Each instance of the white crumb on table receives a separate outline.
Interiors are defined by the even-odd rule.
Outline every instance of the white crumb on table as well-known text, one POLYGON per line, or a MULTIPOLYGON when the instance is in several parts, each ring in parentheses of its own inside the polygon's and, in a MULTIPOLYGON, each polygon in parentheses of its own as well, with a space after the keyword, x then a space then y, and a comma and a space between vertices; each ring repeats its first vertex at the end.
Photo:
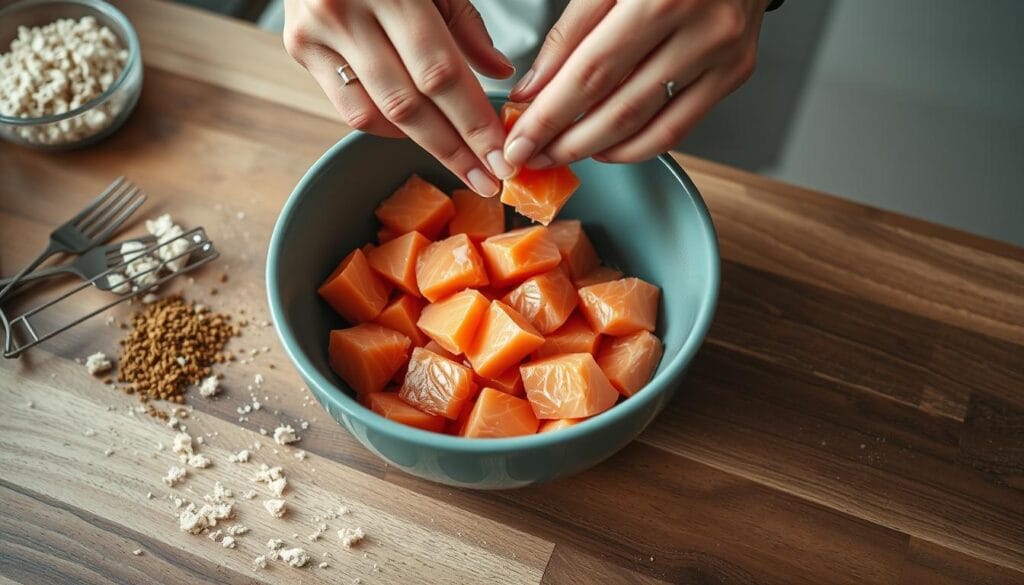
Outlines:
POLYGON ((102 352, 95 352, 87 357, 85 361, 85 368, 90 375, 99 375, 109 371, 113 365, 110 359, 102 352))
POLYGON ((132 551, 132 554, 136 556, 140 556, 143 555, 143 550, 141 549, 136 549, 132 551))
POLYGON ((243 449, 233 454, 228 457, 229 462, 238 463, 244 463, 249 461, 250 457, 250 451, 247 449, 243 449))
POLYGON ((356 545, 365 538, 365 534, 361 527, 357 527, 353 529, 347 528, 340 529, 337 533, 343 547, 349 549, 356 545))
POLYGON ((261 554, 255 557, 253 561, 254 566, 260 569, 264 569, 267 568, 268 564, 266 555, 261 554))
POLYGON ((283 477, 280 477, 267 483, 271 494, 276 497, 280 497, 283 493, 287 485, 287 479, 283 477))
POLYGON ((225 536, 221 541, 223 548, 234 549, 236 546, 236 539, 232 536, 225 536))
POLYGON ((292 567, 296 567, 297 568, 305 566, 309 561, 309 556, 304 549, 296 547, 297 548, 292 548, 282 549, 280 552, 281 559, 286 562, 292 567))
POLYGON ((271 515, 277 518, 280 518, 284 516, 287 510, 286 503, 284 499, 269 499, 264 501, 264 507, 271 515))
POLYGON ((166 474, 163 478, 164 483, 171 487, 182 481, 187 476, 187 472, 184 468, 176 466, 171 466, 166 474))
POLYGON ((218 394, 220 390, 219 380, 216 375, 213 375, 203 378, 199 386, 199 392, 202 397, 210 398, 218 394))
POLYGON ((299 440, 295 430, 291 425, 281 425, 274 429, 273 438, 276 443, 280 445, 285 445, 296 442, 299 440))
POLYGON ((206 456, 202 454, 196 454, 189 457, 187 461, 187 466, 195 468, 207 468, 212 465, 212 461, 206 456))

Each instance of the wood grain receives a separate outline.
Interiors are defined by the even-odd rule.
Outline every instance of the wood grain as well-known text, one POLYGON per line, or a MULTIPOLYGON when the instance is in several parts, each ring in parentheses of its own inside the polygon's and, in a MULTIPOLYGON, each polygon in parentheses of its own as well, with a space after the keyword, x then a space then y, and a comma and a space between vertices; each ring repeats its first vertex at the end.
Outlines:
POLYGON ((174 458, 154 446, 171 432, 148 418, 125 414, 134 401, 91 378, 73 361, 99 349, 112 354, 132 306, 113 310, 114 324, 92 319, 17 361, 0 363, 0 399, 8 408, 0 423, 0 582, 349 582, 357 576, 367 583, 1024 583, 1024 305, 1024 253, 1017 248, 797 188, 679 154, 710 206, 723 247, 723 283, 715 324, 676 398, 638 441, 593 470, 555 483, 511 492, 481 493, 429 484, 396 471, 358 445, 318 407, 288 364, 268 320, 263 291, 264 250, 278 210, 303 171, 346 130, 317 89, 281 52, 279 39, 244 25, 161 2, 121 2, 142 34, 147 68, 140 108, 121 132, 87 151, 47 154, 0 145, 0 270, 6 274, 38 250, 50 229, 118 174, 126 174, 150 193, 143 217, 167 211, 186 225, 205 225, 223 254, 215 264, 167 288, 251 321, 231 349, 254 360, 224 368, 224 397, 194 401, 190 432, 204 436, 215 467, 193 473, 188 485, 170 490, 159 481, 174 458), (291 483, 292 513, 283 521, 270 519, 257 500, 239 503, 239 520, 252 528, 234 551, 177 530, 170 494, 199 499, 216 478, 235 490, 248 489, 253 466, 227 463, 226 454, 260 440, 257 461, 284 463, 291 483), (253 570, 251 560, 273 536, 331 555, 326 568, 253 570), (344 502, 369 535, 365 550, 345 551, 331 534, 350 518, 332 520, 327 538, 308 543, 317 515, 344 502), (300 425, 305 462, 263 436, 281 422, 300 425), (264 404, 258 412, 237 412, 256 397, 264 404))

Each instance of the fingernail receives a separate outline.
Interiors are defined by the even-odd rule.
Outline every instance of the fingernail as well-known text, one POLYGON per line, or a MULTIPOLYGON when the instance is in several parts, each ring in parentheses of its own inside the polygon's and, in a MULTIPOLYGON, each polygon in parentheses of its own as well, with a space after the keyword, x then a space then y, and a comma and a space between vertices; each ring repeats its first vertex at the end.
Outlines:
POLYGON ((593 159, 603 163, 608 163, 609 159, 603 155, 599 154, 591 156, 593 159))
POLYGON ((514 173, 514 168, 505 160, 504 156, 500 150, 494 150, 486 155, 486 159, 492 171, 499 179, 503 180, 511 177, 514 173))
POLYGON ((496 182, 482 170, 477 167, 467 173, 467 178, 472 188, 481 195, 487 197, 493 197, 498 194, 500 185, 496 182))
POLYGON ((495 50, 498 56, 500 61, 509 68, 514 71, 515 67, 509 58, 500 51, 495 50))
POLYGON ((519 137, 506 146, 504 152, 504 156, 507 162, 514 167, 520 167, 531 158, 536 149, 536 145, 531 139, 524 137, 519 137))
POLYGON ((513 94, 520 93, 526 90, 535 76, 534 70, 530 68, 523 76, 513 87, 510 93, 513 94))
POLYGON ((534 157, 526 164, 527 168, 534 169, 545 169, 554 166, 554 160, 549 156, 543 153, 534 157))

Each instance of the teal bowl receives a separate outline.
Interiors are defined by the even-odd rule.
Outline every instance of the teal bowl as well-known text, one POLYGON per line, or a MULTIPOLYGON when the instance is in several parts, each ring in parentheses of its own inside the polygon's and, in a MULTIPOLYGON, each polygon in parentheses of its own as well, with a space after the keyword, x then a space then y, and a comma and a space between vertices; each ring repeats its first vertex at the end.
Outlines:
MULTIPOLYGON (((616 165, 587 160, 571 166, 583 183, 559 216, 581 220, 605 263, 660 286, 662 293, 657 335, 664 341, 664 357, 650 383, 637 394, 601 414, 569 428, 542 434, 502 439, 470 439, 419 430, 387 420, 356 402, 353 391, 330 369, 327 350, 329 331, 347 326, 315 292, 346 253, 376 238, 375 207, 414 172, 449 192, 462 184, 413 141, 382 138, 354 131, 329 149, 305 174, 285 204, 274 229, 268 253, 267 284, 271 314, 286 351, 311 390, 328 414, 365 446, 391 464, 413 475, 445 484, 482 489, 514 488, 547 481, 585 470, 612 455, 639 435, 680 389, 685 370, 699 348, 712 321, 719 286, 720 270, 716 236, 708 211, 692 181, 672 159, 665 155, 640 164, 616 165)), ((492 95, 495 108, 504 100, 492 95)))

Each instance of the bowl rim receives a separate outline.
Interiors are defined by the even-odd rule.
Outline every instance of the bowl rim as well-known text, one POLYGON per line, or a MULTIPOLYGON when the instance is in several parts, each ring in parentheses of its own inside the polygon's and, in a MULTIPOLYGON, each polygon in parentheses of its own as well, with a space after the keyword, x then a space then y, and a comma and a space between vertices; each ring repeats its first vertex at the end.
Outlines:
MULTIPOLYGON (((354 129, 333 145, 308 169, 287 199, 275 224, 269 245, 265 278, 271 317, 285 351, 311 390, 329 403, 329 407, 358 420, 374 431, 392 438, 439 450, 483 454, 532 450, 562 444, 596 432, 600 428, 627 418, 660 398, 670 387, 671 381, 680 377, 702 344, 713 320, 718 298, 720 279, 720 258, 716 232, 706 204, 690 178, 671 156, 663 153, 656 158, 672 174, 695 205, 699 221, 707 238, 710 270, 704 288, 704 300, 698 308, 694 324, 679 351, 645 387, 627 400, 576 425, 553 432, 494 439, 460 437, 413 428, 387 419, 362 405, 317 370, 291 339, 297 339, 294 329, 284 319, 283 303, 274 276, 279 269, 277 252, 291 223, 303 191, 324 173, 327 161, 369 135, 354 129)), ((502 94, 487 92, 492 101, 508 99, 502 94)))
POLYGON ((0 9, 0 18, 11 16, 20 10, 30 6, 53 4, 76 4, 105 14, 121 26, 127 39, 128 60, 118 77, 104 92, 78 107, 63 113, 48 116, 27 118, 7 116, 0 114, 0 124, 16 126, 43 125, 51 124, 75 117, 92 109, 105 101, 123 86, 131 73, 139 66, 141 50, 136 31, 128 18, 118 8, 103 0, 19 0, 0 9))

